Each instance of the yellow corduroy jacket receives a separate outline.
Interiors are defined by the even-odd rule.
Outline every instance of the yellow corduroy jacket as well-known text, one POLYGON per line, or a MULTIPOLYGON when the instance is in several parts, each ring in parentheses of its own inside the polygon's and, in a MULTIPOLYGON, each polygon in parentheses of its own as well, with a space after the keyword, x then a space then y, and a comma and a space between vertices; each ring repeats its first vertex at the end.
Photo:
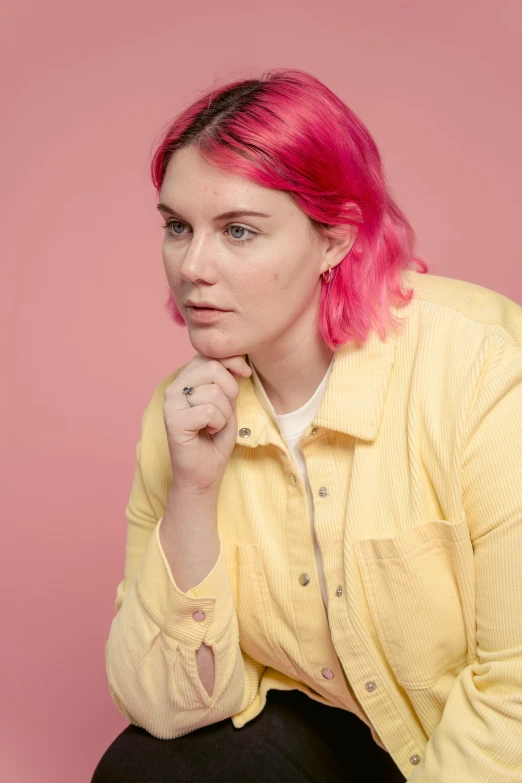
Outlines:
POLYGON ((238 729, 262 711, 268 689, 299 689, 318 701, 338 707, 355 700, 410 783, 522 783, 522 307, 503 295, 465 281, 408 271, 404 281, 416 291, 407 308, 391 308, 408 323, 383 343, 374 331, 363 345, 339 347, 319 411, 301 441, 314 501, 314 520, 329 597, 326 611, 320 592, 305 487, 276 424, 260 404, 250 378, 238 378, 238 436, 222 481, 218 502, 219 558, 203 582, 183 594, 176 585, 158 537, 172 477, 163 414, 164 390, 184 367, 159 382, 143 415, 135 472, 126 514, 128 521, 124 579, 119 583, 105 655, 110 694, 123 717, 157 737, 170 740, 230 716, 238 729), (203 641, 214 649, 216 682, 210 697, 198 677, 195 653, 203 641), (192 616, 197 609, 206 613, 204 622, 195 622, 192 616), (298 579, 304 571, 312 577, 305 588, 298 579), (330 669, 334 677, 326 680, 322 669, 330 669))

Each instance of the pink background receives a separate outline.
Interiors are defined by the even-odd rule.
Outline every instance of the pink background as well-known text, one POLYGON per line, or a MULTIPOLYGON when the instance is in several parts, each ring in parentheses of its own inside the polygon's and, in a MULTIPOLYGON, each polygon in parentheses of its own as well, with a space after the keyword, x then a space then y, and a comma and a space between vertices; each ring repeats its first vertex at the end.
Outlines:
POLYGON ((105 678, 104 647, 112 618, 116 586, 123 574, 126 527, 124 512, 130 490, 141 417, 157 382, 194 354, 185 331, 172 325, 162 307, 167 289, 161 259, 161 230, 148 170, 153 141, 171 116, 213 83, 259 75, 268 66, 302 67, 322 80, 363 118, 380 148, 394 194, 417 230, 419 254, 427 260, 432 273, 474 281, 522 303, 520 235, 522 110, 520 94, 522 5, 516 0, 412 2, 328 0, 317 3, 246 2, 198 3, 89 2, 13 0, 4 8, 0 47, 3 51, 2 192, 1 334, 3 353, 2 509, 3 525, 0 570, 3 610, 0 751, 3 779, 12 783, 88 783, 101 754, 127 724, 111 703, 105 678))

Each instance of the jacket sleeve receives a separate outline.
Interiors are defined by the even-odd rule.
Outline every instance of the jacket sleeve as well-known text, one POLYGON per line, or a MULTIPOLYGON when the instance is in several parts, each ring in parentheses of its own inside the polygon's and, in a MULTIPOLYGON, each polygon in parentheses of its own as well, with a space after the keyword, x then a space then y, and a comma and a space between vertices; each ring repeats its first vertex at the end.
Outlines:
POLYGON ((488 345, 487 356, 468 417, 463 443, 463 500, 474 550, 477 660, 462 671, 451 690, 440 722, 427 744, 424 758, 408 779, 409 783, 454 783, 458 781, 473 781, 477 783, 522 783, 522 594, 521 585, 522 549, 522 337, 518 344, 502 330, 488 345))
POLYGON ((117 588, 114 615, 105 648, 105 661, 110 694, 120 713, 131 723, 141 727, 157 738, 172 739, 234 715, 250 705, 258 692, 260 679, 265 667, 249 657, 240 648, 238 626, 227 569, 224 547, 221 537, 219 555, 210 573, 196 586, 184 593, 177 587, 159 537, 159 532, 163 516, 159 516, 157 499, 147 485, 147 472, 142 455, 153 461, 158 458, 154 444, 159 440, 150 429, 150 419, 155 419, 157 430, 159 417, 149 414, 154 403, 158 404, 158 388, 143 415, 140 440, 136 449, 136 465, 130 497, 125 513, 128 520, 124 578, 117 588), (215 678, 212 695, 208 694, 200 680, 196 662, 196 652, 203 642, 214 650, 215 678), (191 615, 200 610, 206 614, 203 622, 196 622, 191 615))

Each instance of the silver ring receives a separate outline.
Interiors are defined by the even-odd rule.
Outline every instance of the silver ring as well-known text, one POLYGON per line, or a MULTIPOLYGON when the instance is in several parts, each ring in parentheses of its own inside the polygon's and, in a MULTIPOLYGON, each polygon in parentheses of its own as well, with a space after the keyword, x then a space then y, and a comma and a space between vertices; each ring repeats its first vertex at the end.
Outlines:
POLYGON ((182 392, 186 397, 187 400, 191 407, 195 407, 193 403, 190 400, 189 395, 193 394, 195 387, 184 387, 183 391, 182 392))

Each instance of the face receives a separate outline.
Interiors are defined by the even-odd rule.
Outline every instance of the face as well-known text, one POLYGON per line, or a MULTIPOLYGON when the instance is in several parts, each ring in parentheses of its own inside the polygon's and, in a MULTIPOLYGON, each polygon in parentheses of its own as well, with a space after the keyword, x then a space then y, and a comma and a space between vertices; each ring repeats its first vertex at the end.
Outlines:
POLYGON ((169 286, 177 305, 187 324, 190 340, 196 351, 214 358, 269 352, 271 356, 280 356, 302 344, 307 335, 316 332, 322 272, 342 259, 348 250, 328 256, 328 240, 321 240, 312 234, 308 217, 284 192, 267 188, 207 164, 193 146, 176 151, 169 162, 158 202, 171 210, 159 208, 166 224, 162 255, 169 286), (198 302, 204 300, 226 310, 206 324, 194 320, 186 303, 188 299, 198 302), (245 215, 225 218, 217 217, 231 210, 247 210, 262 213, 267 217, 245 215))

